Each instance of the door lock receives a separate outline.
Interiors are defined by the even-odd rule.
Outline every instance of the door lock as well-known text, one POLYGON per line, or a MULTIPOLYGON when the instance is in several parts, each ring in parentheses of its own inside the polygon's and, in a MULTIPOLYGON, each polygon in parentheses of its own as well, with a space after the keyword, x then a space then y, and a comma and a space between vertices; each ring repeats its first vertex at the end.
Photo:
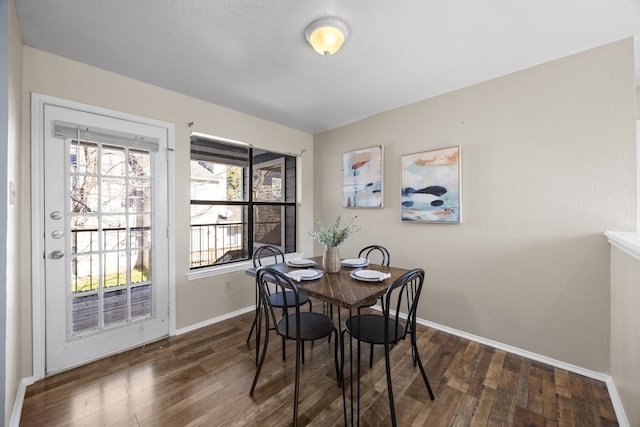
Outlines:
POLYGON ((60 250, 55 250, 51 252, 50 257, 53 259, 60 259, 64 256, 64 252, 60 250))

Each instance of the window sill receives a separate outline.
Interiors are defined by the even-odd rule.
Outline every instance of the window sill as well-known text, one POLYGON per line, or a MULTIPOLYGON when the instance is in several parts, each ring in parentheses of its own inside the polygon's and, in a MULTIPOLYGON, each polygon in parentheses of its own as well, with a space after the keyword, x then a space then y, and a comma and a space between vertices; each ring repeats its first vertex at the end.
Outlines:
MULTIPOLYGON (((253 267, 253 263, 250 259, 246 261, 203 268, 190 271, 186 273, 186 276, 189 281, 201 279, 215 276, 222 275, 245 270, 253 267)), ((285 260, 295 259, 304 257, 304 253, 291 253, 285 255, 285 260)))
POLYGON ((609 239, 609 243, 631 256, 639 260, 640 260, 640 232, 605 232, 604 234, 609 239))

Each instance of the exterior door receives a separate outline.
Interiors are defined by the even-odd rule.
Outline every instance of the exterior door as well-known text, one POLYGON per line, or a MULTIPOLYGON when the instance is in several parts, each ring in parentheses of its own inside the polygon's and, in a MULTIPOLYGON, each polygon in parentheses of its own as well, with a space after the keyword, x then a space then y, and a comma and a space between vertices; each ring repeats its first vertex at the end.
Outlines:
POLYGON ((44 225, 46 374, 82 364, 168 335, 168 305, 167 168, 167 137, 165 129, 132 121, 45 104, 43 125, 44 155, 44 225))

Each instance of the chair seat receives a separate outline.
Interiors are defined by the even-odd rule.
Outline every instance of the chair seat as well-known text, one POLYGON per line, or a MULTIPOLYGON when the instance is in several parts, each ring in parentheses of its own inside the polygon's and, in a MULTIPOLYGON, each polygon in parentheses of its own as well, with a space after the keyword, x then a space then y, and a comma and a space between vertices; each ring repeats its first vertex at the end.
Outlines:
MULTIPOLYGON (((384 335, 385 317, 381 315, 369 314, 357 315, 346 320, 345 327, 348 333, 355 338, 367 343, 376 344, 384 344, 385 339, 384 335)), ((389 323, 389 342, 394 343, 403 338, 405 325, 400 323, 397 332, 399 336, 393 336, 396 332, 396 321, 390 318, 389 323)))
MULTIPOLYGON (((300 311, 300 322, 301 326, 300 335, 300 339, 305 341, 314 340, 328 336, 334 328, 332 320, 327 316, 320 313, 308 312, 304 312, 300 311)), ((291 313, 288 317, 289 327, 289 331, 286 330, 287 326, 286 318, 283 318, 278 321, 277 330, 279 334, 288 338, 289 339, 296 339, 296 315, 291 313)))
MULTIPOLYGON (((295 307, 295 296, 294 292, 290 291, 283 292, 277 292, 270 295, 269 297, 272 307, 285 307, 285 305, 288 307, 295 307)), ((299 304, 301 305, 306 303, 309 301, 309 297, 303 294, 299 294, 299 304)))

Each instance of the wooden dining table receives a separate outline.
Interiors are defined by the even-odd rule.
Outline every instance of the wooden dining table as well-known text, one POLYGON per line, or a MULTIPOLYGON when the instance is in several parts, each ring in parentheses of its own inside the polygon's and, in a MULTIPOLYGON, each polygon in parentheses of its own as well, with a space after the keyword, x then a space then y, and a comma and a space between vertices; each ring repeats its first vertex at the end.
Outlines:
MULTIPOLYGON (((351 317, 353 311, 370 304, 371 300, 385 294, 388 287, 397 279, 409 271, 408 269, 374 264, 369 264, 363 269, 379 271, 391 276, 381 281, 372 282, 358 280, 350 276, 355 268, 342 266, 338 272, 332 273, 325 272, 321 277, 313 280, 302 280, 296 283, 300 292, 336 307, 348 310, 348 316, 351 317)), ((352 340, 350 339, 349 344, 350 378, 349 376, 350 425, 359 425, 359 401, 354 404, 353 365, 353 353, 352 340)), ((266 266, 285 273, 301 269, 284 263, 279 263, 266 266)), ((344 416, 345 425, 349 425, 346 394, 345 377, 343 371, 342 376, 344 416)), ((322 270, 322 257, 308 258, 314 261, 317 265, 308 268, 322 270)), ((255 277, 258 268, 247 268, 246 273, 255 277)), ((358 363, 357 370, 357 386, 360 387, 360 367, 358 363)), ((338 330, 342 329, 340 310, 338 308, 338 330)), ((360 355, 360 341, 357 341, 357 351, 360 355)), ((344 348, 344 343, 340 342, 341 348, 344 348)))

